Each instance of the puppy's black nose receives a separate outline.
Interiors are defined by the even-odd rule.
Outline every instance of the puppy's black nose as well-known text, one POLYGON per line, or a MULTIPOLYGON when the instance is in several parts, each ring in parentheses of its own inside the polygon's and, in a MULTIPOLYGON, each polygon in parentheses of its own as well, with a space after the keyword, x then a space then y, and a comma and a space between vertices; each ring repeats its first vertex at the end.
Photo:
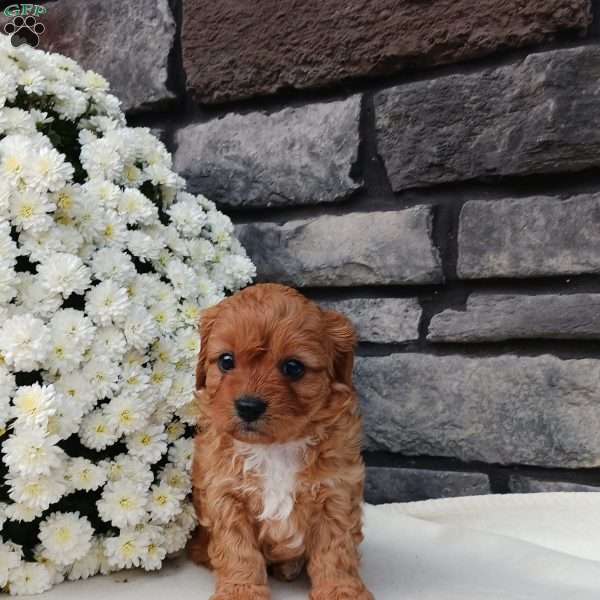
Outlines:
POLYGON ((237 415, 248 424, 257 420, 265 413, 267 406, 266 402, 257 397, 251 396, 242 396, 235 403, 237 415))

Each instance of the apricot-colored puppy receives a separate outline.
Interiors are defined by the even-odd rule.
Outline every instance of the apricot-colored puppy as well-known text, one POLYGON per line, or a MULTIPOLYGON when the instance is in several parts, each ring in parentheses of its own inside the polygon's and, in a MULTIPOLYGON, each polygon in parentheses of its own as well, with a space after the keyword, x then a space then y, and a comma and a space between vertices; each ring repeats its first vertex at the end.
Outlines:
POLYGON ((265 284, 247 288, 204 312, 201 324, 202 341, 196 375, 200 413, 193 474, 194 502, 201 526, 189 549, 193 559, 216 570, 217 586, 213 600, 267 600, 270 596, 267 584, 267 566, 279 578, 292 581, 306 565, 312 584, 311 600, 373 600, 359 577, 359 552, 364 466, 360 455, 361 421, 352 381, 353 354, 356 338, 350 322, 340 314, 323 310, 294 290, 280 285, 265 284))

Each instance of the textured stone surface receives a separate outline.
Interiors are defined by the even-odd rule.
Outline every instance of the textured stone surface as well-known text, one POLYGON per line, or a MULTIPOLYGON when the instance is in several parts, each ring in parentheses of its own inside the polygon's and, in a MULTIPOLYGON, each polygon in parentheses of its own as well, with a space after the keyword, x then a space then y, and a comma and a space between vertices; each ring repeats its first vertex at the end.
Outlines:
POLYGON ((543 466, 568 467, 600 467, 600 413, 598 399, 600 384, 600 361, 591 359, 563 361, 552 356, 522 357, 511 355, 488 358, 471 358, 460 356, 435 356, 408 353, 387 356, 358 358, 355 379, 363 407, 367 449, 399 452, 404 454, 455 457, 465 461, 477 460, 505 464, 517 463, 543 466))
POLYGON ((244 114, 229 114, 222 118, 186 127, 178 132, 175 167, 187 179, 191 191, 203 193, 215 201, 234 206, 263 206, 331 202, 345 198, 360 185, 350 177, 350 170, 357 158, 359 141, 360 96, 354 96, 346 100, 306 105, 298 108, 288 108, 268 115, 258 112, 244 114))
POLYGON ((394 212, 350 213, 343 216, 322 216, 308 220, 291 221, 281 225, 270 223, 254 223, 237 226, 237 235, 257 267, 259 281, 273 281, 298 286, 348 286, 368 284, 406 284, 440 282, 442 277, 438 253, 431 240, 431 212, 429 208, 421 207, 394 212))
POLYGON ((574 483, 570 482, 548 481, 538 480, 523 476, 511 476, 509 480, 509 488, 512 493, 532 493, 555 492, 600 492, 600 487, 574 483))
POLYGON ((492 201, 470 201, 465 204, 460 214, 458 273, 460 278, 526 277, 600 272, 600 194, 578 196, 562 201, 556 198, 538 197, 492 201))
POLYGON ((600 46, 583 47, 532 54, 519 63, 468 75, 460 74, 390 88, 375 95, 378 146, 394 189, 398 189, 490 176, 577 171, 600 164, 600 46))
POLYGON ((600 294, 538 295, 474 295, 469 296, 465 310, 446 310, 434 316, 430 322, 428 338, 431 341, 454 342, 480 342, 524 338, 591 339, 600 339, 600 294))
POLYGON ((500 3, 495 0, 440 0, 424 2, 389 0, 368 0, 364 1, 330 0, 323 2, 315 0, 264 0, 250 4, 236 0, 209 2, 202 0, 184 0, 182 48, 188 86, 197 100, 210 103, 291 89, 323 86, 357 77, 392 73, 419 65, 444 64, 489 54, 499 49, 539 43, 553 38, 555 33, 564 30, 584 32, 590 20, 589 0, 506 0, 500 3))
POLYGON ((406 502, 448 497, 466 496, 487 494, 491 492, 487 475, 479 473, 422 470, 406 468, 390 468, 368 467, 366 475, 365 490, 365 500, 370 503, 377 504, 392 502, 406 502))
POLYGON ((356 328, 359 341, 377 343, 392 343, 403 342, 418 339, 418 330, 422 311, 416 298, 354 298, 345 300, 319 302, 322 307, 338 311, 348 316, 352 321, 356 328))
POLYGON ((99 72, 109 80, 112 92, 122 100, 124 109, 143 108, 173 98, 174 94, 167 88, 168 58, 175 38, 175 22, 167 0, 147 0, 135 3, 118 0, 62 0, 48 5, 48 12, 43 19, 48 31, 41 37, 40 46, 48 50, 62 53, 78 61, 85 67, 99 72))

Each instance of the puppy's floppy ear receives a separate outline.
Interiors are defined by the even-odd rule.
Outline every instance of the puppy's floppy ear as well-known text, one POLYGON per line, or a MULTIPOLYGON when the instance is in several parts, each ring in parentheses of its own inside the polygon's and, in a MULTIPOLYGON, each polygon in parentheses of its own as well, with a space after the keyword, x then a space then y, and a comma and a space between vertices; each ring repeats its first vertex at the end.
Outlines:
POLYGON ((352 375, 354 359, 354 349, 357 343, 357 337, 353 326, 349 319, 343 315, 334 311, 323 311, 326 332, 333 344, 334 352, 334 376, 336 381, 352 387, 352 375))
POLYGON ((196 370, 196 390, 202 389, 205 385, 206 377, 207 344, 211 331, 213 325, 217 317, 219 310, 219 306, 215 306, 203 311, 198 327, 201 339, 196 370))

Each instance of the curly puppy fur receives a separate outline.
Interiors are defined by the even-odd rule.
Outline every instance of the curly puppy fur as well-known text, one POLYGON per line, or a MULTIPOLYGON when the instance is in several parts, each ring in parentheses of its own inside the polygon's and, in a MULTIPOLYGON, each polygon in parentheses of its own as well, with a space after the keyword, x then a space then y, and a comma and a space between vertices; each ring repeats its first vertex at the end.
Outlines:
POLYGON ((361 504, 365 469, 360 455, 361 421, 352 381, 353 355, 356 338, 352 325, 342 314, 323 310, 291 288, 270 283, 247 288, 204 312, 200 327, 202 340, 196 375, 197 398, 199 405, 199 432, 196 438, 193 476, 194 502, 201 526, 190 544, 191 558, 214 569, 217 582, 213 600, 268 600, 267 570, 280 579, 291 580, 300 574, 305 564, 312 583, 311 600, 374 600, 360 579, 358 546, 362 539, 361 504), (236 413, 236 401, 247 396, 264 400, 266 411, 255 422, 247 423, 236 413), (304 364, 304 375, 293 379, 282 372, 282 365, 291 358, 304 364), (233 355, 226 371, 219 357, 233 355))

